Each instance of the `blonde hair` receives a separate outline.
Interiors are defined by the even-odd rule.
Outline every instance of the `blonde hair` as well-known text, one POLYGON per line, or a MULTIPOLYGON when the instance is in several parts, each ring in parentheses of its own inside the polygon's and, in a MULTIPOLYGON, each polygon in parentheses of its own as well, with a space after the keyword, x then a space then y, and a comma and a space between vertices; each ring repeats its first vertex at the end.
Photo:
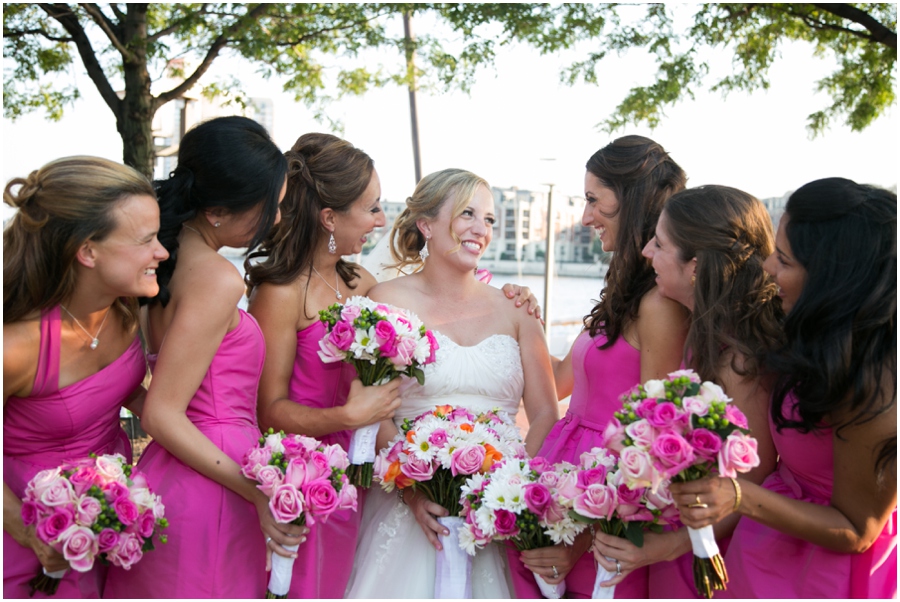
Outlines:
MULTIPOLYGON (((87 156, 75 156, 55 160, 32 172, 25 178, 15 178, 9 181, 4 190, 4 203, 18 210, 3 233, 3 265, 4 323, 16 322, 36 309, 46 309, 61 303, 74 292, 77 272, 75 268, 77 251, 88 240, 101 241, 117 227, 112 211, 121 200, 134 195, 146 195, 156 199, 152 185, 143 175, 131 168, 102 158, 87 156)), ((133 300, 127 304, 117 301, 127 326, 136 323, 137 303, 133 300)))
MULTIPOLYGON (((480 185, 490 190, 490 186, 486 180, 466 170, 452 168, 426 175, 418 184, 412 196, 407 199, 407 208, 397 217, 391 230, 390 239, 391 254, 396 263, 391 266, 399 270, 409 266, 414 266, 414 271, 421 269, 423 263, 418 252, 425 246, 426 240, 416 223, 420 219, 435 219, 446 201, 453 195, 454 203, 451 220, 459 216, 470 203, 480 185)), ((449 252, 454 252, 460 248, 461 241, 451 228, 449 232, 458 245, 449 252)))

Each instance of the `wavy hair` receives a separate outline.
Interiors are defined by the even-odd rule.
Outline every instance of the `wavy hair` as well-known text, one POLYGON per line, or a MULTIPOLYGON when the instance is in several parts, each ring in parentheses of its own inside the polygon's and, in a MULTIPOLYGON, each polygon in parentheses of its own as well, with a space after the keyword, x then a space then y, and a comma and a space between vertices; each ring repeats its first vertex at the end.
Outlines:
MULTIPOLYGON (((896 241, 897 195, 889 191, 839 178, 825 178, 806 184, 791 195, 786 206, 787 221, 785 231, 794 257, 806 271, 806 279, 802 292, 784 321, 787 344, 769 356, 768 363, 779 376, 772 404, 773 418, 778 428, 796 428, 804 432, 821 427, 824 420, 837 414, 846 418, 832 425, 839 437, 841 428, 874 420, 896 403, 896 298, 897 276, 896 241), (783 407, 791 392, 798 401, 799 420, 784 416, 783 407), (886 377, 893 382, 889 403, 882 402, 886 377)), ((880 473, 896 465, 896 434, 881 443, 875 469, 880 473)))
POLYGON ((655 234, 655 228, 664 202, 673 194, 685 188, 687 179, 685 173, 659 144, 645 137, 632 135, 619 138, 596 152, 587 162, 586 169, 614 192, 619 205, 617 212, 619 225, 615 249, 599 301, 583 321, 593 337, 602 330, 608 340, 600 348, 606 348, 614 344, 627 324, 637 319, 641 298, 655 286, 655 276, 651 265, 642 255, 642 249, 655 234))
POLYGON ((690 364, 704 380, 715 380, 726 348, 731 351, 731 369, 741 376, 754 378, 762 374, 761 364, 765 353, 780 346, 783 336, 780 322, 783 315, 776 285, 763 268, 763 263, 774 251, 774 236, 770 217, 764 205, 754 197, 742 191, 724 186, 708 185, 685 190, 674 195, 667 201, 663 209, 669 227, 667 232, 683 261, 697 260, 693 292, 694 300, 691 323, 685 345, 685 352, 690 364))
MULTIPOLYGON (((320 240, 326 235, 319 223, 320 210, 327 208, 346 213, 367 189, 374 172, 374 162, 368 155, 348 142, 330 134, 309 133, 300 137, 285 155, 288 165, 287 191, 281 207, 282 219, 268 234, 257 251, 250 253, 244 263, 248 290, 263 283, 285 284, 296 280, 305 270, 312 274, 313 257, 320 240)), ((336 268, 338 273, 348 287, 355 288, 356 284, 351 284, 359 275, 358 266, 339 258, 336 268)))
POLYGON ((183 223, 204 210, 220 208, 232 213, 244 213, 260 206, 261 210, 254 237, 248 245, 248 252, 258 245, 273 226, 278 210, 279 197, 287 172, 287 162, 263 126, 246 117, 229 116, 212 119, 199 124, 186 133, 180 142, 177 166, 168 179, 155 182, 160 206, 160 229, 158 238, 169 253, 169 258, 160 264, 156 274, 161 292, 150 301, 166 305, 171 297, 167 287, 177 263, 178 239, 183 223))
MULTIPOLYGON (((490 190, 490 186, 486 180, 469 171, 455 168, 451 168, 430 174, 420 180, 412 196, 406 200, 407 208, 396 218, 390 234, 391 254, 396 263, 391 266, 399 270, 412 265, 417 272, 424 266, 418 252, 424 247, 426 240, 416 222, 420 219, 435 219, 446 201, 452 196, 454 200, 451 221, 460 215, 470 203, 479 185, 490 190)), ((451 227, 450 234, 457 244, 451 253, 459 249, 461 241, 451 227)))
MULTIPOLYGON (((112 212, 120 202, 133 195, 145 195, 155 198, 153 186, 143 175, 131 168, 102 158, 87 156, 74 156, 55 160, 32 172, 25 178, 15 178, 9 181, 4 190, 4 203, 18 210, 3 233, 3 266, 4 323, 17 322, 36 309, 46 309, 61 303, 73 294, 77 278, 76 257, 79 248, 87 241, 102 241, 118 226, 112 212)), ((137 302, 123 298, 116 302, 127 329, 137 323, 137 302)))

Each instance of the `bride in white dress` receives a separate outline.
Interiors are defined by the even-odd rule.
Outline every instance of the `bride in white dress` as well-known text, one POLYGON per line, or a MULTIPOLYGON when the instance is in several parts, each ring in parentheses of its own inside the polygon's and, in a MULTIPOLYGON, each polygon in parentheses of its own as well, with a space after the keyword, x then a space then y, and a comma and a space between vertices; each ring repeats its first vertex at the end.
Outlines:
MULTIPOLYGON (((370 298, 412 310, 436 335, 440 346, 435 362, 425 368, 425 386, 411 379, 401 386, 402 403, 393 420, 382 424, 378 437, 381 448, 395 435, 404 418, 413 418, 441 404, 467 407, 475 412, 499 407, 514 417, 522 401, 529 423, 525 449, 533 456, 559 417, 550 358, 539 322, 510 302, 504 293, 473 278, 473 272, 491 240, 495 220, 493 198, 486 181, 469 172, 452 168, 424 177, 391 231, 391 247, 402 268, 422 268, 414 273, 377 285, 369 291, 370 298), (424 262, 419 255, 424 246, 427 250, 424 262)), ((406 491, 402 501, 396 493, 386 493, 376 484, 366 494, 353 572, 347 590, 347 598, 433 598, 436 555, 446 531, 435 519, 448 513, 419 491, 406 491)), ((472 567, 472 592, 474 598, 509 598, 511 590, 504 549, 494 544, 476 553, 472 567)))

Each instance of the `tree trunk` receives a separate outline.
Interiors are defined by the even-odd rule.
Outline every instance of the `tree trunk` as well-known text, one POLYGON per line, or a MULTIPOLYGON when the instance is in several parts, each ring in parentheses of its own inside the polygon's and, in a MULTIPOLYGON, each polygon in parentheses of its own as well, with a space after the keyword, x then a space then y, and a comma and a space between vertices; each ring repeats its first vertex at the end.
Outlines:
POLYGON ((147 4, 129 4, 127 6, 127 15, 123 24, 122 40, 130 52, 123 62, 125 91, 121 112, 117 117, 117 127, 123 142, 123 160, 125 164, 133 167, 152 180, 155 155, 151 125, 156 108, 151 92, 151 81, 147 65, 147 4))

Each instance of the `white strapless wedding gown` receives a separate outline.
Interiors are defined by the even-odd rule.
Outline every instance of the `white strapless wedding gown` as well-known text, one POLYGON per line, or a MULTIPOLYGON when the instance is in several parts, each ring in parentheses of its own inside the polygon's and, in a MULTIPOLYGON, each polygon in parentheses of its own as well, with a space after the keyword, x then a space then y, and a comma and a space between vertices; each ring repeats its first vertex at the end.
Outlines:
MULTIPOLYGON (((435 332, 439 345, 435 362, 425 368, 425 385, 421 386, 412 378, 400 385, 402 402, 393 420, 399 427, 405 418, 414 418, 438 405, 464 406, 475 413, 498 408, 514 418, 522 397, 524 380, 518 343, 511 336, 494 334, 472 347, 459 346, 446 336, 435 332)), ((385 493, 376 482, 366 494, 353 570, 346 593, 347 598, 433 598, 436 562, 436 553, 409 508, 399 501, 396 492, 385 493)), ((474 598, 510 598, 511 586, 505 551, 496 544, 476 552, 472 566, 472 592, 474 598)))

